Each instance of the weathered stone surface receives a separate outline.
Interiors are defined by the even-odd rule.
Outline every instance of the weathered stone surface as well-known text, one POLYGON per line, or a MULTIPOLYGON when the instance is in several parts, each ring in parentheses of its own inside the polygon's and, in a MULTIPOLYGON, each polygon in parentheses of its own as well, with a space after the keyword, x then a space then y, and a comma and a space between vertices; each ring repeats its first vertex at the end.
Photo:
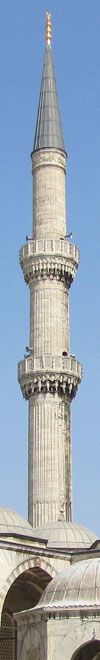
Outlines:
POLYGON ((80 363, 70 353, 69 324, 69 288, 75 276, 79 261, 79 252, 75 246, 65 240, 66 230, 65 172, 66 157, 65 153, 58 150, 41 149, 32 154, 33 192, 33 218, 34 226, 32 239, 20 250, 20 262, 24 275, 25 281, 30 285, 30 341, 29 356, 19 363, 18 372, 18 377, 24 397, 29 400, 29 452, 28 475, 29 503, 28 507, 30 524, 35 527, 52 520, 56 520, 59 516, 61 507, 63 506, 63 514, 69 522, 72 518, 72 482, 71 449, 70 402, 75 395, 81 381, 82 371, 80 363))
POLYGON ((66 155, 58 150, 45 150, 45 153, 42 149, 32 154, 33 165, 32 170, 34 183, 33 194, 33 224, 34 222, 33 232, 34 238, 49 238, 53 239, 62 236, 64 237, 66 233, 66 216, 65 193, 65 171, 66 155))
POLYGON ((71 506, 71 496, 70 471, 71 467, 70 463, 69 440, 69 434, 67 435, 66 430, 67 402, 65 403, 56 394, 54 398, 52 394, 47 393, 34 397, 34 406, 32 397, 30 397, 29 406, 29 518, 33 527, 37 527, 41 523, 53 520, 57 520, 60 514, 60 510, 63 505, 65 517, 66 519, 66 506, 69 521, 72 515, 71 506), (66 463, 67 461, 68 478, 66 472, 66 463))
POLYGON ((49 614, 44 613, 44 618, 34 611, 30 610, 30 613, 24 613, 16 616, 18 636, 18 660, 27 660, 27 653, 31 651, 32 645, 36 643, 37 655, 38 660, 64 660, 68 660, 73 657, 74 653, 78 653, 78 651, 82 651, 82 656, 83 660, 95 657, 99 658, 96 653, 100 652, 100 622, 98 614, 96 611, 91 614, 91 612, 86 613, 85 610, 83 617, 80 612, 76 612, 74 611, 72 615, 70 611, 52 613, 49 619, 49 614))

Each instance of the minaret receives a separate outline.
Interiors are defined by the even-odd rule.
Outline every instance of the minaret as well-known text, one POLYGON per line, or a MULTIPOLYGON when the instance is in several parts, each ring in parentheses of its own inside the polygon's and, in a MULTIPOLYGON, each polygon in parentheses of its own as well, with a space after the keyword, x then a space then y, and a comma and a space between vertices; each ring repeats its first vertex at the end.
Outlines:
POLYGON ((33 192, 33 229, 32 238, 20 249, 20 262, 26 283, 30 286, 30 345, 28 355, 19 363, 18 372, 18 378, 24 398, 29 401, 29 420, 28 441, 29 447, 28 470, 28 519, 32 526, 36 527, 49 521, 57 520, 62 513, 66 521, 72 521, 72 474, 70 410, 71 402, 77 391, 81 378, 81 365, 70 352, 69 331, 69 288, 74 279, 79 261, 79 255, 78 248, 67 240, 65 187, 66 159, 54 70, 51 47, 51 16, 47 11, 46 22, 46 47, 39 103, 34 146, 32 154, 33 192))

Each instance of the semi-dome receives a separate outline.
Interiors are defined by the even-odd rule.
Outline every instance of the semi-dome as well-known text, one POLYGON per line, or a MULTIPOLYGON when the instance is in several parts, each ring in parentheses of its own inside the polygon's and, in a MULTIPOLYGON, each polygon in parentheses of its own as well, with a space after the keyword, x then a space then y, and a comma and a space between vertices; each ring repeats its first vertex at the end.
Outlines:
POLYGON ((47 523, 39 527, 34 530, 34 536, 39 537, 37 538, 42 538, 48 541, 47 547, 54 548, 65 548, 69 549, 82 548, 87 548, 91 546, 97 539, 96 535, 88 529, 84 527, 71 522, 66 522, 63 518, 56 521, 47 523))
POLYGON ((15 534, 18 536, 27 536, 31 537, 35 536, 35 535, 31 526, 28 522, 27 520, 26 520, 21 516, 19 514, 8 508, 3 506, 0 506, 0 536, 6 534, 11 535, 15 534))
POLYGON ((86 560, 77 563, 62 572, 55 578, 51 581, 44 591, 37 607, 45 609, 61 608, 88 607, 100 606, 100 558, 95 558, 93 559, 86 560))

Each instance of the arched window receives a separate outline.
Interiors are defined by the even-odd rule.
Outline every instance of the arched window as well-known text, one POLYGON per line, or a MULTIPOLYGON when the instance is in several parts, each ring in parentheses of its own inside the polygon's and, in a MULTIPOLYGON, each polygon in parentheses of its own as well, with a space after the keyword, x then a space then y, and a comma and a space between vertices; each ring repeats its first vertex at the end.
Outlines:
POLYGON ((16 660, 16 626, 11 615, 5 612, 2 616, 0 632, 0 658, 3 660, 16 660))
POLYGON ((79 648, 77 650, 73 655, 71 660, 95 660, 95 656, 96 656, 96 660, 100 660, 100 640, 93 639, 83 645, 79 648))

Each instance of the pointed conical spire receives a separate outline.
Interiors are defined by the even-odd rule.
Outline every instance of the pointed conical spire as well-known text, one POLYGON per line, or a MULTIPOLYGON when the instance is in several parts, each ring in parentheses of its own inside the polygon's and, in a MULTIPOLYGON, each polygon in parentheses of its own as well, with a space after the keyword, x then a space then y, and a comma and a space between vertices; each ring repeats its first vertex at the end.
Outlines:
POLYGON ((58 97, 57 92, 53 61, 52 57, 51 44, 51 16, 47 11, 46 30, 46 46, 44 64, 42 78, 40 93, 38 112, 36 128, 34 144, 34 151, 38 149, 47 148, 52 148, 61 150, 65 151, 62 129, 60 114, 58 97))

